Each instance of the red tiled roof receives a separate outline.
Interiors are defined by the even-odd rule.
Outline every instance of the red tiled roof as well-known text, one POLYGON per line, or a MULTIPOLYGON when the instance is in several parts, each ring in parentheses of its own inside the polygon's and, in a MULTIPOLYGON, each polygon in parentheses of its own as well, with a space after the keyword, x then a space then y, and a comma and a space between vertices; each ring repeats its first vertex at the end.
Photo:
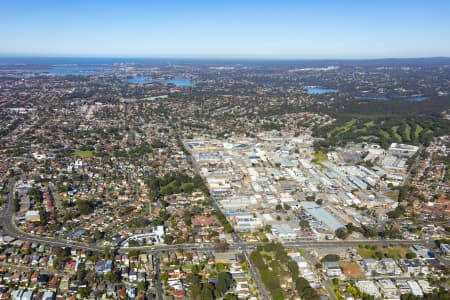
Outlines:
POLYGON ((196 216, 192 218, 191 221, 194 226, 210 226, 218 221, 216 216, 205 217, 207 216, 196 216))

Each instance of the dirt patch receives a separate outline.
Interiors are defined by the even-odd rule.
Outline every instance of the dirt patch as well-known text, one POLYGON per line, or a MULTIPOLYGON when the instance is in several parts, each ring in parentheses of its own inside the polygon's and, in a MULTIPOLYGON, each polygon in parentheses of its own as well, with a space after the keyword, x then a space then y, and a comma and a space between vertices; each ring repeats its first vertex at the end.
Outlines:
POLYGON ((348 277, 355 278, 359 278, 364 276, 364 274, 361 269, 359 265, 356 263, 342 263, 341 266, 342 270, 343 268, 343 273, 348 277))

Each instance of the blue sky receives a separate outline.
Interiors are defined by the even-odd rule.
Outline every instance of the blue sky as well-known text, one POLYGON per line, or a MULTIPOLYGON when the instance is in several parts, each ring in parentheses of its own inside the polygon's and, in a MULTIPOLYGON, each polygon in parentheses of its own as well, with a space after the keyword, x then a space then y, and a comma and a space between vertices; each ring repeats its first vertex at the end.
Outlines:
POLYGON ((180 1, 166 0, 124 1, 79 0, 75 1, 55 0, 0 0, 0 56, 30 55, 53 56, 161 57, 220 58, 351 58, 410 57, 450 56, 450 1, 386 0, 301 0, 291 1, 281 0, 267 1, 239 0, 180 1))

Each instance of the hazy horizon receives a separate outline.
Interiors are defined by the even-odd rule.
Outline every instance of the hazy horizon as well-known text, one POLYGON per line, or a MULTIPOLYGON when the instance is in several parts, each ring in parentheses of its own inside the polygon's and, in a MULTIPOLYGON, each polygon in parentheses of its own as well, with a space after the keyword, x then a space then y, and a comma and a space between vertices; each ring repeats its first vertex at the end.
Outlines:
POLYGON ((0 57, 19 57, 104 57, 182 59, 252 59, 273 60, 324 59, 360 59, 450 57, 450 20, 447 15, 450 10, 450 1, 434 1, 430 3, 418 0, 380 1, 373 2, 339 1, 324 0, 309 2, 283 0, 276 3, 269 1, 230 1, 217 3, 209 1, 175 1, 153 2, 136 0, 131 2, 113 1, 90 1, 64 2, 51 0, 37 1, 14 1, 8 0, 0 2, 0 27, 7 28, 0 37, 0 57))
POLYGON ((88 60, 92 59, 105 60, 118 60, 122 59, 127 60, 169 60, 192 61, 270 61, 284 61, 288 62, 291 61, 295 62, 308 61, 365 61, 388 60, 421 60, 444 59, 450 59, 450 56, 439 56, 409 57, 255 57, 216 57, 214 56, 208 57, 169 56, 165 57, 147 56, 100 56, 67 56, 63 55, 59 56, 53 55, 4 55, 0 54, 0 60, 9 60, 30 59, 37 60, 41 59, 43 60, 47 59, 51 60, 78 59, 82 60, 84 59, 88 60))

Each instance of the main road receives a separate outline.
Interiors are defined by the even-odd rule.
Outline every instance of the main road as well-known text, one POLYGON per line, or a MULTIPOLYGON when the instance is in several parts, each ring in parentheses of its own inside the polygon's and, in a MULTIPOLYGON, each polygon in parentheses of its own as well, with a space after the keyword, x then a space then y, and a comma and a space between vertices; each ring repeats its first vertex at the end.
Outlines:
MULTIPOLYGON (((16 225, 14 219, 14 207, 15 181, 11 178, 8 183, 8 191, 7 200, 4 207, 0 212, 1 223, 3 232, 8 235, 27 242, 43 244, 50 246, 67 247, 98 252, 104 252, 106 248, 98 246, 83 244, 78 242, 67 240, 63 240, 52 237, 37 236, 21 231, 16 225)), ((305 248, 303 249, 325 248, 348 247, 356 247, 360 245, 385 246, 389 245, 410 246, 415 244, 419 244, 431 248, 435 247, 434 240, 343 240, 326 240, 298 239, 291 241, 287 241, 283 243, 286 248, 294 249, 305 248)), ((217 245, 211 244, 178 244, 176 245, 159 245, 135 247, 123 247, 116 250, 121 253, 126 253, 132 250, 137 250, 148 253, 153 254, 155 258, 156 278, 156 294, 158 299, 163 299, 162 285, 160 276, 159 259, 159 253, 163 251, 190 250, 202 250, 211 251, 217 249, 217 245)), ((239 235, 233 232, 232 235, 233 242, 228 247, 242 252, 247 263, 250 272, 257 288, 260 294, 263 299, 271 299, 270 295, 261 280, 259 272, 253 265, 249 257, 249 251, 257 246, 265 244, 256 242, 246 242, 242 241, 239 235)), ((211 199, 214 209, 220 209, 215 199, 211 199)))
POLYGON ((15 187, 15 183, 14 179, 10 179, 8 183, 8 191, 7 200, 3 209, 0 214, 1 218, 2 231, 8 235, 19 239, 27 242, 45 244, 51 246, 65 247, 69 247, 77 249, 83 249, 93 251, 104 251, 104 249, 100 247, 88 245, 83 244, 68 240, 62 240, 55 238, 50 237, 38 236, 26 233, 18 229, 15 224, 14 219, 14 203, 15 187))
MULTIPOLYGON (((249 256, 247 248, 250 244, 242 242, 242 241, 239 235, 232 231, 231 235, 233 240, 233 245, 232 243, 233 248, 236 248, 241 251, 244 256, 247 265, 258 291, 261 296, 263 300, 267 300, 271 299, 270 295, 265 286, 262 282, 259 271, 255 267, 252 263, 249 256)), ((191 164, 198 175, 202 177, 203 180, 205 180, 196 163, 195 159, 193 159, 189 151, 186 151, 188 154, 187 159, 191 164)), ((216 199, 211 195, 211 203, 214 210, 222 212, 220 208, 216 199)), ((181 137, 178 137, 178 141, 182 146, 186 150, 187 148, 181 137)))
MULTIPOLYGON (((69 240, 64 240, 51 237, 38 236, 23 232, 15 225, 14 218, 14 189, 15 181, 11 179, 8 184, 8 190, 7 201, 4 207, 0 212, 1 223, 3 232, 8 235, 24 241, 43 244, 51 246, 66 247, 101 252, 105 251, 104 247, 89 245, 69 240)), ((393 245, 408 246, 418 244, 430 247, 434 246, 434 240, 369 240, 365 239, 357 240, 327 240, 300 239, 296 240, 283 242, 285 247, 290 248, 317 248, 321 247, 325 248, 346 247, 353 247, 361 245, 367 245, 380 246, 393 245)), ((172 251, 184 249, 187 250, 213 250, 217 247, 213 244, 201 244, 195 243, 193 244, 159 245, 135 247, 124 247, 120 248, 120 252, 127 252, 131 250, 138 250, 147 252, 172 251)), ((257 242, 245 242, 240 239, 239 235, 232 233, 233 242, 229 246, 233 249, 244 249, 265 244, 257 242)), ((213 202, 213 206, 218 209, 217 203, 213 202)))

